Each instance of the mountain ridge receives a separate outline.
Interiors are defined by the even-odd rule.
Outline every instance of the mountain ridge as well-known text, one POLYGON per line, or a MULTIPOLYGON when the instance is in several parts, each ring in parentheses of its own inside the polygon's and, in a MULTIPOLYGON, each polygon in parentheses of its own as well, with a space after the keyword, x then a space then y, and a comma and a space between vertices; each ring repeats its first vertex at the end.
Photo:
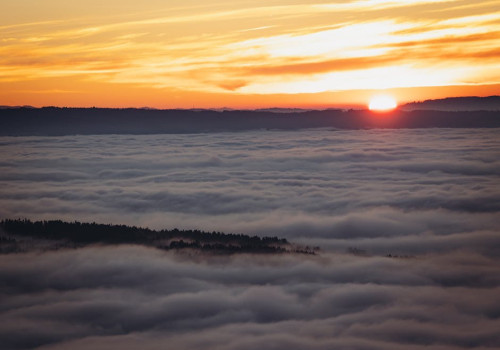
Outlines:
POLYGON ((406 111, 399 109, 386 113, 377 113, 366 110, 332 110, 279 113, 256 111, 215 111, 116 109, 86 108, 66 108, 47 107, 36 109, 0 109, 0 136, 53 136, 78 135, 129 134, 133 135, 152 134, 175 134, 229 132, 257 130, 279 130, 286 131, 319 128, 346 129, 350 130, 365 129, 443 128, 500 128, 500 111, 459 111, 455 112, 430 110, 420 110, 406 111))
POLYGON ((399 107, 400 109, 409 111, 410 110, 432 110, 455 111, 480 111, 484 110, 491 111, 500 111, 500 96, 496 95, 481 97, 476 96, 458 97, 451 97, 439 99, 430 99, 422 101, 407 103, 399 107))

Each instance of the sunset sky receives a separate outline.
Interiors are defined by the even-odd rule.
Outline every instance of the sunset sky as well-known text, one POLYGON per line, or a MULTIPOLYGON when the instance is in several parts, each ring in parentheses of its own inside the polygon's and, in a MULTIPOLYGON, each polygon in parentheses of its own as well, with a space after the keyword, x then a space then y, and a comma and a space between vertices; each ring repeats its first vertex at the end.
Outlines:
POLYGON ((500 8, 498 0, 314 0, 268 0, 264 1, 234 0, 106 0, 69 1, 65 0, 5 0, 0 3, 0 105, 133 107, 180 108, 231 107, 236 108, 285 107, 323 107, 366 105, 371 96, 381 90, 393 95, 400 102, 455 96, 483 96, 500 94, 500 8))

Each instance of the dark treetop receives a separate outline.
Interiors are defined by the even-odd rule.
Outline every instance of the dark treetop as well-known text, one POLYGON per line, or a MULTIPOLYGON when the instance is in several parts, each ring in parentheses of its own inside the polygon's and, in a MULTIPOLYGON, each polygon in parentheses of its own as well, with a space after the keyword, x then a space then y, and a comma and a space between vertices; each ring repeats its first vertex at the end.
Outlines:
POLYGON ((76 248, 92 244, 134 244, 150 246, 167 250, 192 249, 215 253, 231 254, 236 253, 284 253, 289 252, 315 254, 313 249, 294 246, 285 239, 281 239, 277 237, 262 237, 239 234, 227 234, 219 232, 206 232, 198 230, 154 230, 132 226, 73 222, 69 223, 58 220, 33 222, 26 219, 5 219, 0 222, 0 252, 7 253, 24 251, 43 246, 47 249, 76 248), (43 245, 38 243, 42 241, 52 243, 43 245))
POLYGON ((10 108, 0 109, 0 136, 44 136, 106 134, 152 134, 197 133, 255 130, 263 129, 286 130, 327 127, 341 129, 402 128, 433 128, 437 127, 456 128, 500 127, 500 111, 455 111, 417 110, 409 111, 397 110, 387 113, 379 114, 364 110, 334 110, 291 112, 278 113, 271 111, 225 111, 203 110, 161 110, 127 109, 77 108, 64 108, 47 107, 43 108, 10 108))

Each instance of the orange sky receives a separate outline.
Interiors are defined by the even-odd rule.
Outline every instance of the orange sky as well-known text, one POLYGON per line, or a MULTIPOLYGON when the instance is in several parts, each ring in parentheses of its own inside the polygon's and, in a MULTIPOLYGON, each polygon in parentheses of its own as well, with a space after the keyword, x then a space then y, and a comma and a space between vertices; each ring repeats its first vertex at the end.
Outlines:
POLYGON ((0 105, 135 107, 180 108, 230 107, 235 108, 284 107, 323 107, 363 105, 380 89, 392 94, 401 102, 452 96, 482 96, 500 94, 500 8, 498 1, 442 0, 347 0, 328 1, 268 0, 264 1, 234 0, 106 0, 69 1, 65 0, 8 0, 0 2, 0 105))

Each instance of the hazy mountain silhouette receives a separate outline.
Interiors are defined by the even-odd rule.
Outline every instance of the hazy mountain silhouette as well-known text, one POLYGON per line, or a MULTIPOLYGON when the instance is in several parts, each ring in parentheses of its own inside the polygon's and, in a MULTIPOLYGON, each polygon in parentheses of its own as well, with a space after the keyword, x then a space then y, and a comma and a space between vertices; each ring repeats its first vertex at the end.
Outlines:
POLYGON ((486 111, 500 111, 500 96, 490 96, 488 97, 458 97, 439 99, 408 103, 399 108, 403 110, 433 110, 456 111, 478 111, 482 110, 486 111))
POLYGON ((144 134, 217 132, 265 129, 288 130, 327 127, 343 129, 396 128, 426 128, 435 127, 458 128, 500 127, 500 111, 455 112, 422 110, 409 111, 397 110, 389 113, 379 114, 364 110, 332 110, 285 113, 276 113, 265 111, 225 111, 219 112, 211 110, 194 111, 190 110, 107 109, 101 108, 66 108, 47 107, 38 109, 26 108, 0 109, 0 136, 56 135, 90 134, 144 134))

